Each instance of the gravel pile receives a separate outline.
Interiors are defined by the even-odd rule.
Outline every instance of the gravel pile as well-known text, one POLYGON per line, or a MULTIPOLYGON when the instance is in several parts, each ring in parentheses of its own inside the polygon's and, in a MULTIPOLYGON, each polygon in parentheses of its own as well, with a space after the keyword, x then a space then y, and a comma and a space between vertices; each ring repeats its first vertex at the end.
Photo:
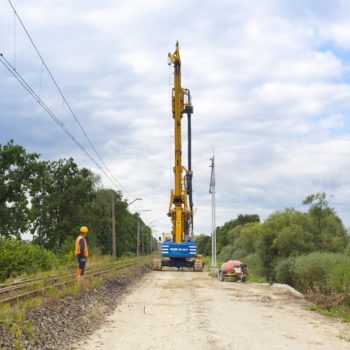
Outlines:
POLYGON ((72 344, 80 340, 97 329, 106 316, 110 314, 116 307, 120 296, 128 292, 133 282, 138 280, 144 274, 150 271, 149 266, 143 266, 126 275, 123 275, 103 281, 98 287, 84 290, 76 296, 70 296, 59 299, 52 298, 48 300, 41 306, 27 312, 26 316, 26 320, 32 329, 32 336, 23 334, 15 336, 15 332, 7 332, 0 327, 0 349, 14 350, 19 349, 37 350, 56 349, 66 349, 72 344))

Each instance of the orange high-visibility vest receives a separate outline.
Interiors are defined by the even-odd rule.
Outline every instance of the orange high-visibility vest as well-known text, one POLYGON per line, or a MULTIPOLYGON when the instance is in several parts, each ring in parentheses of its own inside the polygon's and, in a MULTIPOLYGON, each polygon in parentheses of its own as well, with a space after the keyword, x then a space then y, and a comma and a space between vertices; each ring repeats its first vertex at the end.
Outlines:
POLYGON ((83 254, 84 257, 88 257, 88 249, 87 244, 85 238, 81 235, 79 235, 76 240, 75 249, 75 254, 78 255, 83 254), (80 248, 81 240, 83 240, 84 244, 84 250, 85 251, 81 252, 81 246, 80 248))

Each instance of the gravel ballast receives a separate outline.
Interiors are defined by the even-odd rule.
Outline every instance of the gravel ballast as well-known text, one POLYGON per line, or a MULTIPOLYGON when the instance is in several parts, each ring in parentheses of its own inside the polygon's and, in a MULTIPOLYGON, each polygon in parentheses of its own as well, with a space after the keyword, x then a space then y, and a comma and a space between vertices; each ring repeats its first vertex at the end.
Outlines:
POLYGON ((26 312, 25 320, 32 330, 26 334, 14 330, 10 331, 6 330, 0 324, 0 349, 26 349, 30 350, 35 349, 67 349, 71 345, 82 339, 97 329, 103 321, 116 307, 121 296, 129 292, 132 285, 146 273, 150 271, 150 267, 146 265, 128 271, 109 278, 101 282, 97 287, 85 289, 75 296, 69 296, 62 298, 51 298, 45 301, 43 305, 32 309, 26 312))

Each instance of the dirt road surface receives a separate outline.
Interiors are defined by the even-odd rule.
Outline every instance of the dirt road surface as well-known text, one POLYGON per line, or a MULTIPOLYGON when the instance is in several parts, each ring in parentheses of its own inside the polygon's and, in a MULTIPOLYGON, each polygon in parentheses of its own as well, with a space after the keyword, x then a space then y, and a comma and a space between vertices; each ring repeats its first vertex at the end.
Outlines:
POLYGON ((105 350, 119 349, 128 350, 164 349, 171 350, 237 350, 265 350, 281 349, 310 350, 317 349, 350 350, 350 326, 334 318, 329 318, 308 310, 308 305, 303 299, 292 296, 288 290, 259 284, 223 282, 208 276, 208 272, 198 273, 193 272, 163 271, 149 273, 138 284, 131 294, 125 297, 122 302, 108 319, 105 325, 85 341, 75 345, 73 349, 90 350, 96 349, 105 350))

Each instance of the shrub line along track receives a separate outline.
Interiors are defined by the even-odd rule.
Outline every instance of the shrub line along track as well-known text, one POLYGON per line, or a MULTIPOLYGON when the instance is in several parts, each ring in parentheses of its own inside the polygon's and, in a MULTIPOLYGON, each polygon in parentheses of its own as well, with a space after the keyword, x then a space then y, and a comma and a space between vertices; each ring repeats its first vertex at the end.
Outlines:
MULTIPOLYGON (((31 279, 10 284, 3 284, 0 290, 0 304, 15 301, 19 299, 24 298, 28 296, 39 294, 44 291, 54 287, 58 287, 76 282, 76 273, 64 273, 54 275, 31 279), (20 291, 26 288, 34 286, 40 283, 50 283, 43 287, 20 293, 20 291), (3 298, 3 296, 9 293, 19 291, 19 293, 13 296, 3 298), (69 278, 64 281, 59 281, 60 279, 64 279, 69 278)), ((150 259, 146 258, 144 259, 135 259, 128 261, 120 263, 111 264, 107 266, 102 268, 98 268, 86 271, 84 278, 90 278, 110 272, 116 270, 120 270, 129 267, 135 266, 150 259)))

